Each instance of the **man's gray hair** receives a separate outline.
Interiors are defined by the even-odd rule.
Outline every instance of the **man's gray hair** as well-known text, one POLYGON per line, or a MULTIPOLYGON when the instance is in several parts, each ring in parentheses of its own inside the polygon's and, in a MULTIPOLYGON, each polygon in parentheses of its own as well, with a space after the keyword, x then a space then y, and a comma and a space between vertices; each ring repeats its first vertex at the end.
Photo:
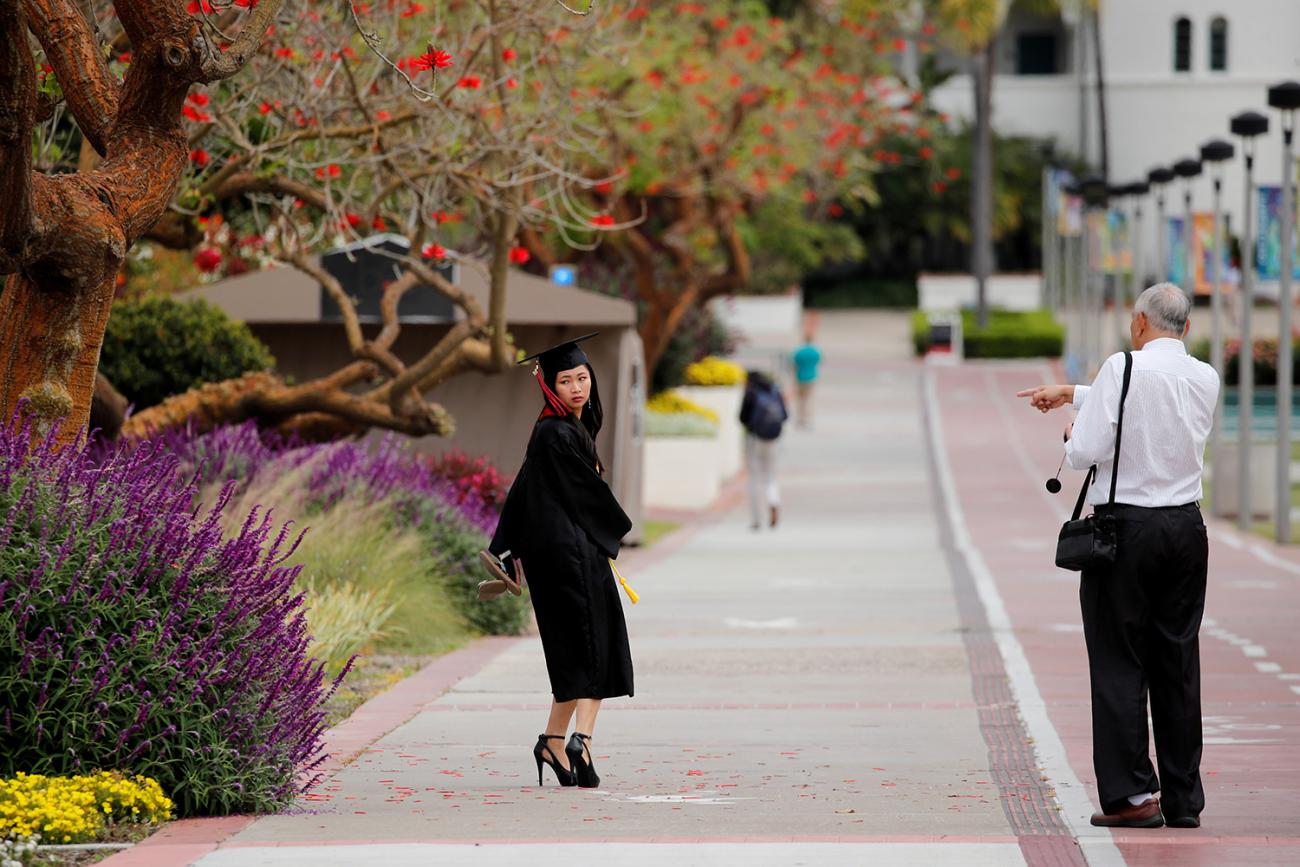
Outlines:
POLYGON ((1184 334, 1191 309, 1191 300, 1179 286, 1169 282, 1161 282, 1150 287, 1141 293, 1134 306, 1134 312, 1145 314, 1152 328, 1158 331, 1173 334, 1181 338, 1184 334))

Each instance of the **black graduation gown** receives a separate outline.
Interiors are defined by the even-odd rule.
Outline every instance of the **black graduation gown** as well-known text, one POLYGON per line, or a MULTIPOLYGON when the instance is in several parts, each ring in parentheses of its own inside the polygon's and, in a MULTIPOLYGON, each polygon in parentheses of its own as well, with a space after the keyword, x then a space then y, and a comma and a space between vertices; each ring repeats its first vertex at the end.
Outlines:
POLYGON ((596 469, 596 453, 589 437, 571 418, 545 417, 537 422, 522 466, 509 491, 489 550, 499 554, 507 549, 522 560, 544 650, 553 695, 557 701, 633 695, 633 670, 625 621, 617 585, 607 559, 616 558, 621 538, 631 529, 631 522, 596 469))

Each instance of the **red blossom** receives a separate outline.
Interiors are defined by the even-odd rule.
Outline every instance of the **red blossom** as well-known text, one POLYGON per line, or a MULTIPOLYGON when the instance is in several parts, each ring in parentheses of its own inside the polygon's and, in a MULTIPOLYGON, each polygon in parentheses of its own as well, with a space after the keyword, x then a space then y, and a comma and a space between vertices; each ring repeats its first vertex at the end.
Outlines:
POLYGON ((273 110, 273 106, 268 102, 264 101, 260 103, 259 108, 260 113, 264 115, 269 114, 273 110))
POLYGON ((187 100, 197 106, 203 107, 209 103, 209 98, 205 93, 199 92, 194 92, 187 95, 187 100))
POLYGON ((210 0, 190 0, 185 10, 191 15, 195 15, 201 12, 206 15, 212 13, 213 9, 210 0))
POLYGON ((327 177, 336 178, 341 175, 341 168, 336 164, 330 164, 326 167, 319 167, 315 169, 316 178, 323 179, 327 177))
POLYGON ((425 71, 448 68, 453 65, 452 56, 447 52, 431 48, 423 54, 410 60, 409 64, 410 68, 416 71, 425 71))
POLYGON ((942 181, 935 181, 932 186, 934 192, 940 194, 946 191, 947 187, 946 183, 942 181))
POLYGON ((527 263, 531 257, 527 249, 517 246, 510 249, 508 256, 510 262, 519 265, 527 263))
POLYGON ((481 77, 471 75, 462 77, 458 83, 458 87, 469 89, 478 89, 481 85, 481 77))
POLYGON ((376 215, 372 221, 372 229, 379 231, 383 231, 388 227, 382 216, 376 215))
POLYGON ((290 59, 288 58, 293 58, 295 53, 292 48, 286 47, 281 47, 276 49, 274 53, 276 57, 290 59))
POLYGON ((594 185, 593 189, 598 193, 605 194, 612 192, 613 186, 612 182, 608 181, 603 181, 594 185))
POLYGON ((216 270, 220 265, 222 261, 222 254, 218 251, 212 248, 201 248, 195 254, 193 258, 194 264, 202 271, 206 273, 210 273, 216 270))
POLYGON ((206 150, 196 148, 191 150, 189 154, 190 161, 200 168, 205 167, 210 161, 210 156, 206 150))
POLYGON ((932 158, 933 154, 933 149, 928 146, 924 146, 919 149, 918 154, 923 160, 928 160, 932 158))
POLYGON ((956 180, 960 178, 961 174, 960 170, 955 167, 950 167, 946 172, 947 179, 956 180))
POLYGON ((345 220, 348 226, 355 228, 361 224, 361 218, 355 213, 349 212, 345 214, 345 220))
POLYGON ((207 113, 199 111, 189 105, 183 105, 182 112, 184 116, 194 122, 208 122, 212 119, 207 113))
POLYGON ((629 21, 636 21, 645 18, 649 13, 645 7, 639 6, 635 6, 630 9, 626 15, 626 19, 629 21))
POLYGON ((593 226, 610 226, 614 225, 615 221, 612 215, 606 214, 594 216, 590 221, 593 226))
POLYGON ((832 217, 839 217, 844 214, 844 207, 837 203, 832 203, 828 209, 828 214, 832 217))
POLYGON ((411 3, 399 13, 401 18, 410 18, 426 10, 425 7, 419 3, 411 3))
POLYGON ((439 260, 446 258, 446 252, 445 248, 438 244, 434 243, 430 243, 423 248, 421 252, 422 257, 426 259, 439 260))
POLYGON ((502 60, 508 62, 515 60, 517 58, 517 54, 512 48, 507 48, 502 51, 502 60))

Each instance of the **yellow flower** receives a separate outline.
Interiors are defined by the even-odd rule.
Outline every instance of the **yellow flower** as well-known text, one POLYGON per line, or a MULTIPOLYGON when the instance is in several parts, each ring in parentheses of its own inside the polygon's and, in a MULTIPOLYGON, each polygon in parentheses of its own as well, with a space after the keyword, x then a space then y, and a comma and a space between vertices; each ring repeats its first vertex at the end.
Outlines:
POLYGON ((669 414, 678 413, 692 413, 703 417, 716 424, 719 420, 716 412, 691 401, 674 391, 669 390, 658 393, 649 399, 646 404, 646 409, 653 412, 669 414))
POLYGON ((710 356, 686 366, 683 376, 687 384, 702 386, 730 386, 742 384, 745 379, 745 370, 739 365, 715 356, 710 356))

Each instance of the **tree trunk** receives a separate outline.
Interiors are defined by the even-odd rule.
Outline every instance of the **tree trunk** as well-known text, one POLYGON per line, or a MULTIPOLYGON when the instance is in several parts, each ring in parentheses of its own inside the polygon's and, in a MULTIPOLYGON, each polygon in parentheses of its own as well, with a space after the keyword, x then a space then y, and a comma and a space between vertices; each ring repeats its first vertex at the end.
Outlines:
POLYGON ((693 286, 672 298, 670 305, 653 305, 642 316, 638 325, 638 332, 643 344, 647 377, 653 377, 656 368, 681 323, 682 319, 695 303, 699 293, 699 286, 693 286))
POLYGON ((90 427, 106 439, 113 440, 117 438, 124 423, 129 402, 102 374, 97 374, 90 412, 90 427))
POLYGON ((1109 170, 1109 151, 1104 71, 1103 63, 1100 12, 1099 7, 1093 7, 1090 17, 1093 41, 1093 48, 1096 78, 1096 93, 1098 120, 1100 168, 1102 176, 1109 181, 1111 177, 1109 170))
POLYGON ((977 320, 980 328, 988 325, 987 281, 993 269, 992 223, 993 219, 993 178, 992 95, 996 41, 993 36, 984 48, 973 55, 974 68, 975 124, 972 152, 972 237, 971 268, 976 284, 977 320))
POLYGON ((42 288, 20 273, 10 276, 0 300, 0 347, 6 348, 0 359, 0 406, 9 414, 22 402, 35 425, 34 432, 43 437, 57 422, 63 441, 70 441, 83 431, 89 420, 103 335, 114 297, 116 266, 87 287, 52 290, 42 288))

